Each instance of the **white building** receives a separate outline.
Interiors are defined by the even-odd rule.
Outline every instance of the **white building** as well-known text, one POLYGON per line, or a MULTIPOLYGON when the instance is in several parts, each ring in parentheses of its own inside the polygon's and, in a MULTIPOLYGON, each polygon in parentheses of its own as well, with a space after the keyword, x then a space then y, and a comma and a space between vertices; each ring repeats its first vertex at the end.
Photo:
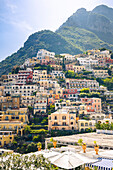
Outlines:
POLYGON ((65 74, 61 71, 57 71, 53 70, 52 71, 51 75, 55 77, 58 77, 65 78, 65 74))
POLYGON ((69 55, 71 54, 67 54, 63 53, 65 54, 61 54, 59 55, 64 56, 65 60, 67 61, 71 61, 75 60, 75 56, 69 55))
POLYGON ((46 56, 53 57, 55 56, 55 53, 54 52, 50 52, 46 50, 42 49, 40 49, 37 54, 37 58, 41 60, 43 58, 46 56))
POLYGON ((12 95, 17 94, 19 94, 23 96, 30 96, 34 93, 32 92, 36 92, 38 90, 38 86, 34 85, 21 85, 23 86, 15 85, 8 85, 10 86, 5 86, 3 93, 4 95, 8 94, 12 95))

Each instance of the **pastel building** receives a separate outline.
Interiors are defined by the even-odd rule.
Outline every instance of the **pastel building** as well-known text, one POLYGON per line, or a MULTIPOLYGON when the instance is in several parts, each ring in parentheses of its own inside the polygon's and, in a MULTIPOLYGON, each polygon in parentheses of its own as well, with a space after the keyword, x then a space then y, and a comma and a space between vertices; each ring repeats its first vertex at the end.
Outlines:
POLYGON ((27 106, 32 106, 33 107, 35 102, 35 98, 37 97, 34 96, 21 96, 21 105, 24 106, 29 107, 27 106))
POLYGON ((51 75, 55 77, 61 78, 65 78, 65 76, 63 72, 64 71, 58 71, 52 70, 52 71, 51 75))
POLYGON ((55 70, 58 71, 62 71, 62 65, 51 64, 50 66, 55 70))
POLYGON ((90 120, 80 119, 82 120, 78 120, 78 130, 81 131, 85 131, 91 129, 91 130, 95 130, 96 129, 95 125, 96 121, 94 120, 90 120))
POLYGON ((32 83, 33 79, 33 71, 29 68, 26 70, 19 70, 18 74, 17 83, 15 84, 19 85, 23 85, 28 83, 32 83))
POLYGON ((85 88, 94 89, 98 89, 99 88, 99 84, 96 80, 92 80, 80 79, 66 79, 66 82, 67 88, 71 89, 69 88, 74 88, 79 90, 85 88))
POLYGON ((76 128, 76 111, 74 110, 70 110, 67 108, 62 108, 64 109, 59 109, 59 110, 53 113, 50 113, 52 114, 48 116, 48 128, 49 132, 51 130, 75 130, 76 128))
POLYGON ((86 105, 87 112, 92 112, 101 113, 101 108, 102 110, 101 105, 101 99, 99 98, 81 98, 81 102, 86 105))
POLYGON ((14 136, 18 134, 20 134, 22 137, 24 129, 27 124, 28 120, 27 112, 27 108, 21 108, 18 110, 9 110, 9 109, 6 111, 0 111, 0 146, 3 147, 8 144, 12 143, 13 139, 14 141, 14 136))
POLYGON ((77 89, 72 88, 74 89, 69 88, 71 89, 64 89, 63 92, 63 98, 73 99, 77 100, 78 98, 78 93, 77 89))
POLYGON ((8 109, 8 108, 11 109, 19 109, 20 107, 20 96, 18 95, 14 95, 16 96, 5 96, 7 97, 1 96, 0 99, 0 110, 4 110, 4 111, 8 109))
POLYGON ((13 131, 0 131, 0 147, 3 147, 8 144, 13 142, 14 138, 16 135, 13 131))
POLYGON ((93 73, 96 78, 105 78, 109 76, 108 74, 108 70, 93 70, 93 73))
POLYGON ((50 52, 44 49, 40 49, 37 54, 37 58, 40 59, 40 60, 46 56, 53 57, 55 56, 55 53, 54 52, 50 52))
POLYGON ((34 114, 42 115, 46 115, 47 103, 47 98, 39 96, 37 96, 36 99, 34 106, 34 114))
POLYGON ((36 92, 38 88, 38 86, 33 84, 34 85, 20 85, 22 86, 16 85, 9 85, 5 86, 3 94, 6 95, 12 95, 19 94, 23 96, 30 96, 34 93, 32 92, 36 92))
POLYGON ((74 65, 72 64, 67 64, 66 66, 66 70, 72 70, 76 73, 79 73, 83 71, 84 69, 85 71, 85 66, 74 65))

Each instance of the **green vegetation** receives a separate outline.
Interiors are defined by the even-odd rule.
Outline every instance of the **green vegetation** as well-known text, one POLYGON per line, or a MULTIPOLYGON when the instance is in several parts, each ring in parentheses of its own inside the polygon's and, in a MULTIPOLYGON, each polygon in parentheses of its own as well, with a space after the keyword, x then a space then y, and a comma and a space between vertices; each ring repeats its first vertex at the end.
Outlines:
POLYGON ((90 89, 88 88, 84 88, 80 90, 80 93, 89 93, 90 89))
POLYGON ((4 169, 7 170, 11 169, 13 170, 13 169, 17 170, 28 169, 42 169, 53 170, 58 169, 58 168, 51 164, 48 160, 49 159, 44 158, 42 154, 41 156, 41 154, 37 156, 38 155, 33 154, 30 156, 26 156, 28 155, 24 156, 19 154, 17 154, 6 153, 1 155, 0 164, 0 169, 4 169))
POLYGON ((85 98, 83 97, 87 97, 90 98, 95 97, 99 98, 100 97, 100 93, 98 92, 92 92, 88 93, 80 93, 79 96, 85 98))
POLYGON ((58 35, 58 34, 48 30, 43 30, 45 31, 40 31, 35 33, 30 36, 29 36, 28 40, 24 43, 24 47, 21 48, 15 53, 10 56, 9 56, 4 60, 1 62, 0 63, 0 77, 2 74, 6 74, 10 72, 11 72, 12 67, 16 65, 18 65, 18 66, 24 63, 25 59, 35 57, 39 49, 45 49, 49 51, 54 52, 57 54, 65 53, 76 54, 83 52, 77 48, 70 43, 65 40, 62 36, 58 35))
POLYGON ((113 130, 113 124, 112 121, 110 125, 109 121, 106 121, 106 123, 101 123, 100 120, 97 124, 96 122, 96 129, 109 130, 113 130))
POLYGON ((47 70, 48 75, 52 70, 54 70, 54 68, 53 68, 49 65, 45 65, 37 64, 34 66, 34 70, 47 70))
POLYGON ((49 105, 51 106, 47 106, 47 113, 50 114, 54 112, 55 112, 55 105, 53 104, 49 105))
POLYGON ((94 33, 88 30, 83 28, 77 27, 70 25, 66 26, 63 26, 58 30, 57 31, 58 34, 65 38, 65 40, 73 45, 75 45, 75 47, 80 49, 83 52, 88 50, 89 49, 96 49, 94 48, 99 49, 101 47, 105 47, 109 49, 113 49, 113 45, 107 43, 100 39, 95 33, 94 31, 94 33))

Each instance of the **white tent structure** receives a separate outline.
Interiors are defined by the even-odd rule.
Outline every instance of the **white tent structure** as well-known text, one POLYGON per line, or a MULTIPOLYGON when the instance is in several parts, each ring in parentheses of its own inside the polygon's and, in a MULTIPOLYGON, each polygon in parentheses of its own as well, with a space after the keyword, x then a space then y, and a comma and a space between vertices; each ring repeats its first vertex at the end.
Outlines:
POLYGON ((92 159, 87 157, 80 154, 69 151, 68 151, 61 153, 61 154, 49 159, 51 163, 55 165, 60 168, 69 169, 73 169, 80 166, 85 164, 88 163, 92 163, 97 161, 96 159, 92 159))

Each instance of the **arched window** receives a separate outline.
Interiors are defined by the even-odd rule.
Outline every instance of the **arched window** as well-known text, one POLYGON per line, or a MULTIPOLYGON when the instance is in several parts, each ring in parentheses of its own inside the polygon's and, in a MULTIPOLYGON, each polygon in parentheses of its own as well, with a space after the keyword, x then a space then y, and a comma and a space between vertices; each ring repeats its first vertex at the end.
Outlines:
POLYGON ((54 119, 57 120, 57 116, 55 116, 54 119))
POLYGON ((81 123, 81 126, 84 126, 84 123, 81 123))
POLYGON ((85 123, 85 126, 88 126, 88 123, 85 123))
POLYGON ((66 116, 62 116, 62 120, 66 120, 66 116))

